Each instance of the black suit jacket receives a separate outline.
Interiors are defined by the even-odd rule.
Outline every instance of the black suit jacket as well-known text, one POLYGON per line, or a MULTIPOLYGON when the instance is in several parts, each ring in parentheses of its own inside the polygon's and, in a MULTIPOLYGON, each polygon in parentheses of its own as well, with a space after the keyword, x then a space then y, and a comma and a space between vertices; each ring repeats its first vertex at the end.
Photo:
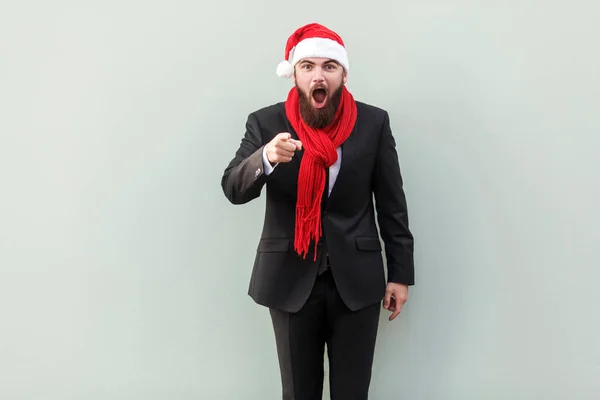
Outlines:
MULTIPOLYGON (((357 101, 357 119, 353 132, 342 145, 341 167, 330 196, 326 200, 322 213, 323 239, 318 246, 317 255, 327 247, 332 272, 339 292, 346 305, 353 311, 381 301, 385 293, 385 279, 382 252, 375 215, 376 209, 380 235, 384 242, 388 274, 386 281, 414 285, 413 238, 408 226, 407 207, 394 139, 386 111, 357 101)), ((317 273, 319 258, 314 262, 314 254, 311 249, 305 260, 294 251, 295 213, 298 173, 303 151, 298 151, 290 163, 280 163, 269 176, 263 172, 262 148, 279 133, 288 132, 298 139, 285 114, 284 103, 279 103, 251 113, 248 118, 245 135, 234 157, 226 168, 221 183, 225 195, 232 204, 244 204, 258 197, 266 186, 266 210, 262 234, 258 245, 248 292, 257 304, 290 312, 296 312, 302 307, 311 292, 317 273)))

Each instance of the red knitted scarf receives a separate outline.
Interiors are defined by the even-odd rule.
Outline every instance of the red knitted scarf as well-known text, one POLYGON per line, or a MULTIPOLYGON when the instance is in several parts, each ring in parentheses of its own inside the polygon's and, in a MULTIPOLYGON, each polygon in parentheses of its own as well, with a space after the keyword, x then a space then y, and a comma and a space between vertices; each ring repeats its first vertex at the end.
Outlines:
POLYGON ((301 161, 298 179, 298 189, 296 209, 295 241, 294 250, 305 258, 312 239, 315 246, 315 260, 317 255, 316 246, 322 234, 321 217, 321 203, 326 177, 326 170, 337 161, 337 149, 350 135, 356 122, 357 112, 355 100, 345 86, 343 86, 339 105, 333 122, 324 129, 314 129, 307 125, 301 116, 298 91, 295 86, 289 92, 285 107, 287 117, 303 145, 304 153, 301 161))

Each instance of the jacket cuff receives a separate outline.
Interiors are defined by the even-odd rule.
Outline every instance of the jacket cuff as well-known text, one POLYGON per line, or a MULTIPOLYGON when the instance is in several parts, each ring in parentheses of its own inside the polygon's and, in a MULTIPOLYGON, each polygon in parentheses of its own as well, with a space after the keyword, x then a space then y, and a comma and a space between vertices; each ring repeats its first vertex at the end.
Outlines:
POLYGON ((269 176, 278 164, 273 165, 270 163, 266 154, 266 146, 263 146, 262 154, 263 164, 263 168, 265 175, 269 176))

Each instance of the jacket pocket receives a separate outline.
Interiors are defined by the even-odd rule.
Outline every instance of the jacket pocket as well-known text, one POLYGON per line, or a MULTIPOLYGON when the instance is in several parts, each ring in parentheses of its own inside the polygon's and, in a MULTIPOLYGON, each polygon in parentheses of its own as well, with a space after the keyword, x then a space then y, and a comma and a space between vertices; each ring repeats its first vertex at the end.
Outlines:
POLYGON ((382 249, 381 243, 378 237, 368 236, 355 236, 356 245, 357 249, 363 251, 381 251, 382 249))
POLYGON ((262 253, 279 252, 288 252, 290 248, 290 240, 285 238, 265 238, 260 240, 257 251, 262 253))

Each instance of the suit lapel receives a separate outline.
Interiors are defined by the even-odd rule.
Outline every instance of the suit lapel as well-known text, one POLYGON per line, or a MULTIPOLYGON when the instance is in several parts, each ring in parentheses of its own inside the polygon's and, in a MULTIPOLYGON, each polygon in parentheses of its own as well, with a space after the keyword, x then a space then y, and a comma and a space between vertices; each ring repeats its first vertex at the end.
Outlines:
POLYGON ((357 150, 357 141, 358 119, 351 133, 344 143, 341 146, 341 165, 330 195, 328 205, 335 201, 336 197, 339 196, 338 192, 340 192, 340 185, 343 185, 346 178, 347 172, 357 150))

